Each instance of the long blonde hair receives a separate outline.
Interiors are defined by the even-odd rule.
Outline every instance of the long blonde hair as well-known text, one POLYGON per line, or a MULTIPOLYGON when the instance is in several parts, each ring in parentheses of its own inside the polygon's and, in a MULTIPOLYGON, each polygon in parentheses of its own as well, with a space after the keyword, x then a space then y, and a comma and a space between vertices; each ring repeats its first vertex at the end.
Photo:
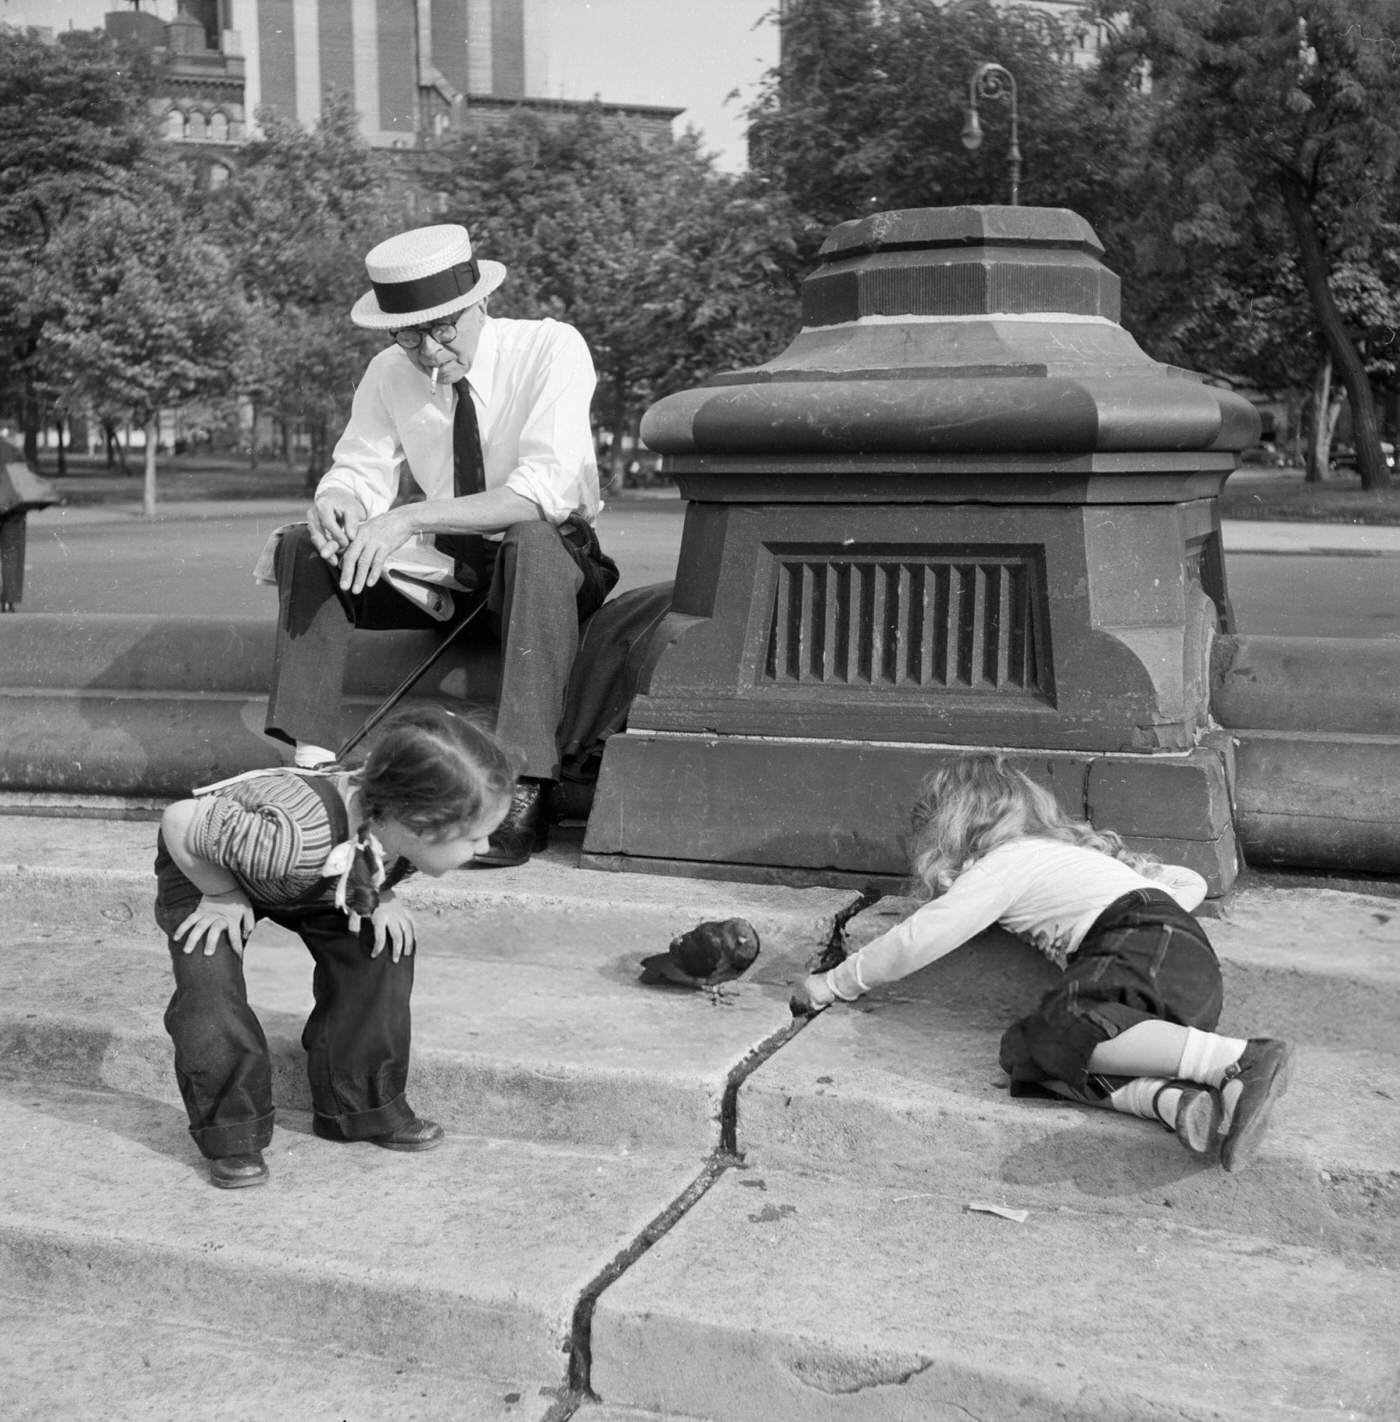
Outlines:
POLYGON ((943 893, 964 870, 997 846, 1023 836, 1038 836, 1093 849, 1141 869, 1157 862, 1153 856, 1127 851, 1120 836, 1110 830, 1098 830, 1085 821, 1069 817, 1052 794, 993 752, 969 752, 924 779, 912 815, 911 863, 918 890, 931 897, 943 893))

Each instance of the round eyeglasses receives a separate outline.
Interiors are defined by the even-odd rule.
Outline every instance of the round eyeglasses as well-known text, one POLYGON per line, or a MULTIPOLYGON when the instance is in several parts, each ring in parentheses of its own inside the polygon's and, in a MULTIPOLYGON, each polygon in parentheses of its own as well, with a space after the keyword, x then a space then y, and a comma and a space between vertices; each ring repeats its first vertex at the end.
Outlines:
POLYGON ((396 343, 405 349, 416 349, 421 345, 424 335, 430 335, 438 344, 445 345, 457 336, 457 324, 455 320, 439 322, 425 328, 410 328, 390 333, 396 343))

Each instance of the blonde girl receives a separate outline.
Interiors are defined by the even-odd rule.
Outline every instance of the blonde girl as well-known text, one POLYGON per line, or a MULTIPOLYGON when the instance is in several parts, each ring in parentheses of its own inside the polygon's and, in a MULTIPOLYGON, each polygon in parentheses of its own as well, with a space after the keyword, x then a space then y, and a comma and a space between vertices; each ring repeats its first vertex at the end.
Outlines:
POLYGON ((913 816, 913 871, 929 900, 911 916, 830 971, 807 977, 792 994, 793 1013, 811 1014, 922 969, 996 923, 1029 942, 1063 971, 1062 981, 1003 1035, 999 1056, 1015 1096, 1044 1091, 1163 1123, 1196 1155, 1219 1153, 1225 1170, 1240 1170, 1255 1153, 1275 1100, 1285 1090, 1291 1067, 1290 1046, 1273 1038, 1233 1038, 1215 1033, 1223 1001, 1220 965, 1204 931, 1191 912, 1204 898, 1206 882, 1194 871, 1129 853, 1118 836, 1067 816, 1050 793, 996 755, 971 752, 925 779, 913 816))
POLYGON ((194 1140, 209 1163, 211 1182, 224 1189, 261 1184, 269 1175, 262 1153, 271 1141, 274 1121, 269 1046, 248 1001, 243 970, 244 945, 258 918, 266 917, 300 935, 314 962, 314 1006, 303 1032, 316 1135, 339 1142, 366 1141, 398 1151, 426 1151, 444 1138, 440 1126, 417 1116, 405 1099, 416 927, 394 889, 413 870, 437 877, 480 854, 509 807, 515 772, 493 736, 440 707, 426 704, 403 709, 385 721, 362 766, 256 771, 199 791, 165 810, 158 842, 156 920, 167 935, 176 985, 164 1019, 175 1048, 175 1069, 194 1140))

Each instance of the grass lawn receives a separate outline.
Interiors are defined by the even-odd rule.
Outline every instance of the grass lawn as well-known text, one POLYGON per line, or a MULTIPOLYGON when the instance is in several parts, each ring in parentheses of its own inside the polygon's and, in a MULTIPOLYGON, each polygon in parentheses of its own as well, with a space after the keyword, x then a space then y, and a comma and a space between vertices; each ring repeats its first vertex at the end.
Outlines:
MULTIPOLYGON (((1301 470, 1245 467, 1230 477, 1221 498, 1221 515, 1227 519, 1400 525, 1400 470, 1394 489, 1364 492, 1355 472, 1338 473, 1321 484, 1305 483, 1301 470)), ((157 463, 157 496, 160 503, 241 499, 305 499, 308 495, 302 470, 288 470, 278 462, 265 462, 253 471, 243 461, 227 456, 164 456, 157 463)), ((50 452, 41 459, 41 474, 52 481, 66 502, 75 505, 140 502, 143 471, 138 461, 127 475, 105 468, 100 460, 70 455, 66 476, 56 475, 54 457, 50 452)))
POLYGON ((1361 488, 1359 476, 1351 472, 1335 474, 1322 483, 1305 483, 1301 469, 1263 470, 1248 466, 1229 478, 1220 500, 1221 517, 1228 519, 1267 521, 1296 521, 1376 525, 1400 525, 1400 470, 1393 474, 1395 486, 1384 490, 1366 491, 1361 488))
MULTIPOLYGON (((301 499, 307 496, 302 469, 288 470, 278 461, 263 461, 257 470, 249 469, 246 462, 230 456, 160 456, 155 467, 158 503, 240 499, 301 499)), ((39 472, 52 483, 66 503, 78 505, 140 502, 143 492, 144 470, 139 451, 125 475, 115 469, 107 469, 101 459, 69 455, 66 475, 57 474, 54 453, 43 452, 39 472)))

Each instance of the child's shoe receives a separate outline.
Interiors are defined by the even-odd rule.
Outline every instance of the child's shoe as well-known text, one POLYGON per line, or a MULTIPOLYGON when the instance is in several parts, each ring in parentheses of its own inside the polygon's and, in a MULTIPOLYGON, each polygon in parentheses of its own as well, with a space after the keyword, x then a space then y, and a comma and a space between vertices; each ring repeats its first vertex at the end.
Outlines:
POLYGON ((265 1183, 270 1175, 261 1151, 254 1151, 242 1154, 209 1159, 211 1183, 217 1187, 226 1189, 241 1188, 265 1183))
POLYGON ((1212 1153, 1218 1144, 1223 1114, 1221 1099, 1214 1090, 1189 1081, 1174 1080, 1161 1085, 1153 1099, 1153 1109, 1190 1153, 1203 1156, 1212 1153), (1158 1100, 1168 1088, 1181 1091, 1172 1119, 1167 1119, 1158 1109, 1158 1100))
POLYGON ((1237 1062, 1225 1070, 1220 1091, 1227 1117, 1221 1151, 1222 1166, 1228 1171, 1240 1170, 1253 1158, 1267 1124, 1273 1104, 1287 1087, 1292 1067, 1292 1048, 1285 1042, 1275 1039, 1250 1039, 1237 1062))
POLYGON ((415 1116, 401 1126, 391 1131, 371 1136, 353 1138, 347 1137, 333 1118, 313 1114, 312 1126, 313 1134, 322 1139, 341 1143, 364 1142, 392 1150, 413 1152, 431 1149, 441 1144, 445 1137, 443 1129, 435 1122, 415 1116))

